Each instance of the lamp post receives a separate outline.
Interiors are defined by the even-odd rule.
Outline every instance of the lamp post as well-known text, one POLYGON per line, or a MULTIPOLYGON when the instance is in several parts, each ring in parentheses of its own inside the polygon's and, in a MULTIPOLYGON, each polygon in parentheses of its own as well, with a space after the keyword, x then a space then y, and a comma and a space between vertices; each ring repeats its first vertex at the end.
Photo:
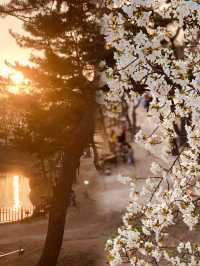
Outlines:
POLYGON ((90 184, 89 180, 84 180, 84 182, 83 182, 85 187, 84 192, 84 194, 85 198, 89 199, 88 186, 90 184))

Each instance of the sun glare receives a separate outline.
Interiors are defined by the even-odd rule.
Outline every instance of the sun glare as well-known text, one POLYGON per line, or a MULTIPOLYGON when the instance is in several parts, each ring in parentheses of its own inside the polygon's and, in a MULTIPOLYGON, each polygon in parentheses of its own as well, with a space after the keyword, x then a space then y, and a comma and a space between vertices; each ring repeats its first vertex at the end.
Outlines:
POLYGON ((7 66, 8 65, 3 65, 2 69, 1 67, 0 70, 0 76, 5 77, 3 78, 8 78, 10 80, 10 84, 8 90, 10 93, 17 94, 21 93, 23 91, 23 92, 28 91, 28 86, 24 86, 25 85, 27 85, 27 81, 24 76, 21 72, 15 71, 7 66), (23 89, 22 88, 23 85, 23 89))
POLYGON ((5 78, 7 78, 11 73, 10 69, 6 66, 4 66, 0 71, 0 75, 4 77, 5 78))
POLYGON ((23 74, 22 73, 17 71, 13 71, 12 69, 5 65, 0 69, 0 75, 5 78, 10 78, 10 80, 11 80, 13 84, 19 85, 23 83, 24 83, 25 79, 23 74))
POLYGON ((15 86, 10 86, 8 90, 10 93, 15 94, 19 94, 20 92, 20 91, 19 87, 15 86))
POLYGON ((16 209, 20 207, 20 198, 19 183, 19 177, 20 176, 17 175, 13 176, 13 183, 14 199, 14 208, 16 208, 16 209))
POLYGON ((24 81, 24 77, 22 73, 18 72, 11 74, 10 77, 13 83, 17 85, 18 84, 22 84, 24 81))

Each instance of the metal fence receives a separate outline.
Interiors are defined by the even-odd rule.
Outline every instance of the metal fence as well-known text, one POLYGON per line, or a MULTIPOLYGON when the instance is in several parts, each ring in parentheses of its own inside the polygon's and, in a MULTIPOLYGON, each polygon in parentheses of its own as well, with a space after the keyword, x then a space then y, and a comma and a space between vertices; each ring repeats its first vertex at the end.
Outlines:
POLYGON ((21 207, 17 208, 11 207, 13 208, 0 208, 0 223, 6 223, 18 221, 21 221, 26 218, 31 216, 33 213, 34 208, 27 208, 21 207))

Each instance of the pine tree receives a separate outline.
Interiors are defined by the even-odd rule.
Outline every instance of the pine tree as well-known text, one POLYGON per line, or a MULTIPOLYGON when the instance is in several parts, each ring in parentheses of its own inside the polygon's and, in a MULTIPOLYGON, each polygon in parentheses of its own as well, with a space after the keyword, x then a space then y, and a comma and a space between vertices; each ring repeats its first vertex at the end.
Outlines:
POLYGON ((23 66, 18 64, 14 67, 23 73, 30 81, 30 91, 28 95, 14 97, 13 101, 23 114, 23 122, 14 130, 15 142, 19 148, 32 153, 39 157, 46 158, 53 158, 62 154, 62 168, 58 177, 53 181, 53 198, 49 216, 49 222, 45 245, 38 266, 52 266, 56 265, 62 243, 67 209, 69 202, 69 196, 83 150, 93 141, 95 111, 96 107, 95 94, 98 87, 98 81, 97 68, 102 55, 103 47, 103 39, 99 33, 96 4, 85 0, 78 0, 54 1, 50 0, 36 1, 31 0, 21 1, 14 0, 7 6, 7 10, 20 10, 20 17, 23 21, 23 28, 28 34, 24 36, 13 32, 12 34, 20 46, 33 49, 34 53, 31 57, 32 66, 23 66), (29 104, 24 104, 25 100, 29 104))

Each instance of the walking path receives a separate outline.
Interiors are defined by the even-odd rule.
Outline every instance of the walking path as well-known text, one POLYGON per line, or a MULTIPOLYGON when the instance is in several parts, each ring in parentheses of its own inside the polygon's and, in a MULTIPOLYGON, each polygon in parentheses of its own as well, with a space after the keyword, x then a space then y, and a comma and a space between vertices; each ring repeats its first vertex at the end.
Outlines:
MULTIPOLYGON (((118 174, 133 177, 140 177, 144 178, 148 177, 150 173, 149 169, 151 162, 160 160, 159 156, 161 147, 156 149, 154 156, 134 143, 135 166, 121 165, 113 169, 111 176, 101 175, 95 170, 91 159, 83 159, 81 163, 81 169, 78 183, 74 188, 77 196, 78 208, 71 207, 67 216, 67 221, 60 258, 58 266, 106 266, 105 254, 104 249, 106 240, 116 234, 118 226, 121 225, 121 217, 124 212, 129 199, 129 189, 128 185, 122 185, 117 178, 118 174)), ((43 247, 47 226, 47 218, 35 220, 21 224, 5 225, 0 225, 0 251, 7 252, 23 247, 26 251, 22 257, 17 257, 14 255, 0 261, 0 265, 11 266, 35 266, 43 247)), ((148 133, 150 133, 155 129, 156 125, 143 109, 140 106, 137 110, 137 117, 138 125, 148 133)), ((170 229, 172 233, 170 241, 173 242, 178 240, 182 241, 191 237, 198 242, 198 234, 190 236, 184 225, 170 229)), ((143 181, 139 182, 142 188, 143 181)))
MULTIPOLYGON (((71 207, 67 216, 67 220, 63 244, 58 266, 70 265, 77 266, 106 266, 104 247, 106 240, 117 232, 117 228, 121 223, 121 217, 129 200, 129 186, 119 183, 117 176, 120 174, 132 177, 147 177, 149 174, 149 167, 152 161, 158 160, 136 144, 134 146, 135 162, 135 166, 121 165, 112 170, 111 176, 100 175, 95 169, 92 163, 91 159, 83 159, 78 183, 75 187, 75 191, 77 196, 78 208, 71 207), (84 184, 86 179, 89 184, 84 184)), ((47 226, 47 218, 45 219, 39 219, 20 224, 4 225, 0 225, 0 251, 7 252, 23 247, 25 251, 24 255, 20 257, 13 255, 0 261, 0 265, 11 266, 35 266, 41 252, 44 242, 47 226)), ((154 128, 146 114, 140 107, 138 110, 138 121, 140 126, 150 132, 154 128)))
MULTIPOLYGON (((127 185, 123 185, 118 182, 117 176, 119 173, 133 177, 138 176, 143 177, 147 177, 149 172, 148 168, 150 164, 155 158, 136 145, 134 149, 136 160, 136 167, 130 166, 122 165, 113 170, 111 176, 100 176, 94 168, 90 159, 84 159, 82 163, 80 175, 78 183, 75 188, 78 204, 78 208, 71 208, 68 214, 66 227, 59 265, 88 266, 102 266, 106 265, 104 255, 104 249, 105 241, 114 234, 121 223, 121 216, 128 202, 129 189, 127 185), (84 185, 84 180, 90 181, 88 185, 84 185)), ((9 225, 4 225, 0 226, 0 251, 7 252, 21 247, 25 249, 25 253, 21 258, 14 255, 0 261, 0 265, 11 266, 35 266, 41 251, 45 237, 47 224, 47 219, 34 220, 28 223, 9 225)))

